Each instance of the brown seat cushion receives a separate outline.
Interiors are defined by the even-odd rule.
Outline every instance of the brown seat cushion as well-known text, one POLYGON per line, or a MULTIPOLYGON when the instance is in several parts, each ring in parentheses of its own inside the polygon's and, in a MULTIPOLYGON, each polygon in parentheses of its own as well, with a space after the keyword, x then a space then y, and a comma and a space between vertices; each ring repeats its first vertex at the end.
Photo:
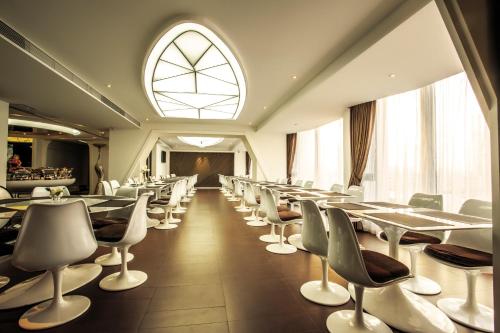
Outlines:
POLYGON ((16 240, 19 230, 14 228, 2 228, 4 229, 0 229, 0 243, 10 242, 11 241, 16 240))
POLYGON ((169 202, 170 201, 165 199, 161 198, 163 199, 154 200, 150 202, 150 204, 155 205, 167 205, 169 202))
POLYGON ((290 210, 284 210, 282 211, 278 211, 278 214, 281 220, 284 221, 288 221, 296 219, 302 218, 302 216, 300 213, 290 210))
POLYGON ((284 205, 279 205, 281 206, 277 206, 277 211, 280 212, 284 211, 288 211, 291 209, 288 206, 284 205))
POLYGON ((14 249, 14 245, 10 244, 0 243, 0 256, 9 255, 11 255, 12 254, 14 249))
POLYGON ((437 244, 427 246, 424 251, 427 254, 440 260, 448 262, 459 266, 468 267, 477 267, 492 266, 492 254, 485 252, 461 246, 449 244, 437 244))
POLYGON ((371 279, 376 282, 380 283, 384 283, 402 277, 409 275, 409 270, 407 266, 397 260, 378 252, 367 250, 362 250, 361 252, 366 268, 371 279))
POLYGON ((97 218, 92 218, 92 225, 94 229, 99 229, 110 225, 119 224, 125 224, 129 221, 125 218, 115 217, 99 217, 97 218))
MULTIPOLYGON (((420 244, 440 244, 441 240, 438 238, 433 236, 420 233, 412 232, 406 232, 401 238, 399 244, 403 245, 420 244)), ((380 233, 380 237, 384 240, 389 241, 385 232, 380 233)))
POLYGON ((120 241, 123 237, 127 228, 127 224, 119 223, 121 224, 114 224, 103 227, 98 230, 95 231, 95 236, 98 241, 115 242, 116 242, 120 241))

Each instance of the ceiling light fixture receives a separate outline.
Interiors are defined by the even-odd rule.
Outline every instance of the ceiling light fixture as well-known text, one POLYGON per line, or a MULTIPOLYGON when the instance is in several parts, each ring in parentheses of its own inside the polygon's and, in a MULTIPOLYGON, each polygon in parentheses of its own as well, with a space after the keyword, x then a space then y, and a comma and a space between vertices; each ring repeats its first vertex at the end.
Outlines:
POLYGON ((185 22, 174 26, 163 35, 154 46, 148 56, 145 64, 143 81, 148 99, 160 116, 170 118, 219 119, 237 119, 242 109, 246 96, 246 84, 242 70, 236 58, 227 45, 212 31, 202 25, 190 22, 185 22))
POLYGON ((187 144, 199 147, 199 148, 203 148, 221 143, 224 139, 225 138, 209 137, 194 137, 178 136, 177 138, 181 141, 187 144))
POLYGON ((294 75, 291 77, 293 80, 297 79, 297 77, 298 76, 294 75))
POLYGON ((111 88, 113 86, 111 84, 107 84, 107 88, 111 88))
POLYGON ((80 131, 70 127, 59 125, 46 123, 35 121, 28 120, 14 119, 8 118, 8 125, 15 126, 29 127, 61 132, 77 136, 81 133, 80 131))
POLYGON ((264 106, 263 109, 266 110, 267 108, 267 106, 264 106))
POLYGON ((389 78, 395 78, 396 76, 396 74, 392 73, 390 75, 389 73, 389 78))

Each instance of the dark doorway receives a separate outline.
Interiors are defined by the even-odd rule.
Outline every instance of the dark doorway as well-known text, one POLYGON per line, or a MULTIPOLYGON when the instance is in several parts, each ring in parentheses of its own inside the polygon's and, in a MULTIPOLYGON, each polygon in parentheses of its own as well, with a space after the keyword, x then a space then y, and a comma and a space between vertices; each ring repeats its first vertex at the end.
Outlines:
POLYGON ((52 167, 57 168, 66 167, 73 168, 72 176, 77 179, 74 184, 70 188, 71 193, 88 193, 89 189, 89 152, 88 145, 72 142, 53 141, 48 145, 47 152, 47 167, 52 167))

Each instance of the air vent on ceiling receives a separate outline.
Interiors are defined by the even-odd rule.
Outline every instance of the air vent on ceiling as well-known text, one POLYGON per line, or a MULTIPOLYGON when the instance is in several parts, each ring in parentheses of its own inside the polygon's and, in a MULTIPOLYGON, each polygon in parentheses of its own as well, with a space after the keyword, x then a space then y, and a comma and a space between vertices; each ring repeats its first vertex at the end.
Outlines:
POLYGON ((140 122, 130 115, 124 110, 112 102, 64 66, 13 29, 4 22, 0 20, 0 36, 15 45, 34 58, 78 87, 99 101, 113 111, 117 113, 135 126, 140 127, 140 122))

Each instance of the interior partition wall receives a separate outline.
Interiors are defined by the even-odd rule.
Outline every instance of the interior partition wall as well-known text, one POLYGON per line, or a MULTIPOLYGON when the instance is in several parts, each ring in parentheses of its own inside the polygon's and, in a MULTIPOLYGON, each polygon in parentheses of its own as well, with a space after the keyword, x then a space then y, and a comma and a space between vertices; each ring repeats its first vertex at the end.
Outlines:
POLYGON ((204 152, 170 152, 170 172, 175 174, 178 176, 187 176, 195 174, 198 174, 198 180, 197 187, 216 187, 220 186, 218 179, 218 174, 230 175, 234 175, 234 153, 204 152))

